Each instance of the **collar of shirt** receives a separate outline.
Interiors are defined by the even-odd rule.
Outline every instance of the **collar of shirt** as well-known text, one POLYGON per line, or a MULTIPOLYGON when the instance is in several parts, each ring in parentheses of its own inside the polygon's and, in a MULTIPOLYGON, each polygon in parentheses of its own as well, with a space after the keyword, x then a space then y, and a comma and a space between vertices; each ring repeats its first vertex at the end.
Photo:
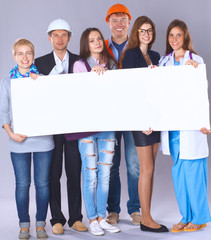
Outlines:
POLYGON ((111 35, 108 41, 108 46, 109 48, 112 44, 113 45, 112 37, 111 35))
MULTIPOLYGON (((161 58, 160 62, 161 64, 163 60, 164 62, 164 63, 160 65, 163 66, 161 65, 166 66, 174 66, 174 51, 172 51, 172 52, 168 54, 162 58, 161 58)), ((190 60, 190 56, 189 52, 191 51, 187 50, 186 51, 184 56, 181 60, 180 58, 180 65, 186 64, 185 63, 189 58, 190 60)))
POLYGON ((106 63, 100 64, 98 59, 97 59, 92 56, 90 56, 87 60, 87 61, 89 64, 91 68, 95 66, 96 65, 104 67, 106 69, 107 69, 106 65, 104 64, 106 63))
MULTIPOLYGON (((110 36, 108 43, 108 47, 110 47, 113 53, 114 57, 118 62, 120 57, 118 51, 114 45, 112 40, 112 36, 110 36)), ((124 51, 127 45, 128 41, 127 41, 123 49, 123 51, 124 51)))
POLYGON ((92 56, 91 56, 94 61, 95 61, 96 65, 100 65, 99 62, 99 60, 92 56))
POLYGON ((69 65, 69 54, 67 50, 65 54, 65 55, 63 59, 64 60, 60 60, 60 59, 56 54, 53 50, 53 52, 56 65, 57 63, 61 63, 63 67, 64 71, 64 73, 68 73, 69 65))

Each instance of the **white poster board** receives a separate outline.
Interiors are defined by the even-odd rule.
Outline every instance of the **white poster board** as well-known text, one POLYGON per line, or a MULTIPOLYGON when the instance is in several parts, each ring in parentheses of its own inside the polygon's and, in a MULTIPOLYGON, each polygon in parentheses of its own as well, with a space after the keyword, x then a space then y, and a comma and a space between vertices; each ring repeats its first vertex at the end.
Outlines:
POLYGON ((210 128, 209 123, 209 103, 208 99, 206 69, 205 65, 201 64, 197 69, 190 66, 157 67, 153 69, 145 68, 128 69, 107 71, 104 75, 99 76, 93 72, 87 73, 41 76, 36 80, 32 80, 31 78, 13 79, 11 85, 12 103, 14 126, 14 132, 24 134, 28 136, 34 136, 75 132, 96 131, 109 131, 114 130, 118 131, 137 130, 145 130, 150 127, 154 130, 196 130, 202 127, 210 128))

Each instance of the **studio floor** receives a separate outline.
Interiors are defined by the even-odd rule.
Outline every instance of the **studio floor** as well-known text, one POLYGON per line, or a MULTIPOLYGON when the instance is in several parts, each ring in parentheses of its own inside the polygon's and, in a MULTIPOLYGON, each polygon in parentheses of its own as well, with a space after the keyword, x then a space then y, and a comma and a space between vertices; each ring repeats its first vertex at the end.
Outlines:
MULTIPOLYGON (((62 235, 56 235, 52 234, 50 222, 51 215, 49 210, 46 222, 46 230, 49 236, 48 240, 75 240, 84 239, 88 240, 95 239, 109 240, 113 239, 122 240, 154 240, 211 240, 211 223, 207 223, 207 227, 196 232, 166 233, 157 233, 141 232, 140 227, 132 224, 130 216, 128 215, 126 206, 128 198, 127 189, 127 182, 125 161, 123 159, 120 170, 121 184, 122 193, 121 194, 121 207, 120 220, 118 225, 121 230, 121 233, 107 233, 103 236, 93 236, 88 232, 80 233, 70 228, 67 224, 64 227, 66 232, 62 235)), ((170 229, 174 223, 178 223, 181 219, 174 191, 171 174, 172 161, 171 161, 170 157, 164 157, 159 151, 156 163, 154 186, 151 211, 153 218, 158 222, 165 225, 170 229)), ((19 229, 17 213, 15 202, 15 191, 14 176, 12 176, 12 165, 9 170, 12 177, 8 178, 7 182, 2 181, 2 186, 0 194, 0 214, 1 218, 0 223, 0 240, 17 240, 18 238, 19 229)), ((36 212, 34 184, 32 179, 30 191, 30 209, 29 209, 31 220, 30 234, 31 234, 30 240, 36 240, 35 223, 35 216, 36 212)), ((61 181, 62 203, 62 211, 66 218, 68 217, 68 212, 66 186, 66 177, 63 173, 61 181)), ((83 200, 82 205, 83 223, 88 227, 88 221, 84 207, 83 200)), ((208 198, 210 207, 211 209, 211 194, 209 181, 208 177, 208 198)))
MULTIPOLYGON (((122 232, 118 233, 105 233, 105 235, 97 237, 92 235, 88 232, 80 233, 70 228, 69 228, 67 224, 65 226, 65 233, 62 235, 56 235, 52 234, 51 230, 51 226, 49 222, 49 216, 47 220, 46 230, 49 236, 48 240, 72 240, 85 239, 89 240, 94 239, 110 240, 116 238, 114 239, 128 240, 130 239, 137 240, 141 239, 146 240, 160 239, 165 240, 211 240, 211 223, 208 223, 207 227, 196 232, 186 233, 188 232, 174 233, 155 233, 141 232, 140 227, 132 224, 130 217, 127 213, 123 210, 120 216, 120 220, 118 224, 122 232)), ((13 240, 18 239, 18 233, 19 229, 17 216, 16 213, 15 202, 3 200, 0 207, 1 216, 0 233, 0 240, 13 240)), ((165 207, 159 208, 154 207, 152 211, 153 216, 158 222, 166 225, 170 229, 173 224, 177 223, 180 218, 177 208, 173 208, 168 204, 164 203, 165 207)), ((32 219, 30 233, 31 235, 30 240, 36 240, 36 235, 33 218, 32 219)), ((31 219, 35 214, 35 210, 33 206, 36 205, 32 202, 30 210, 31 214, 31 219)), ((88 226, 88 222, 83 209, 84 218, 83 222, 88 226)), ((174 206, 174 200, 173 203, 174 206)))

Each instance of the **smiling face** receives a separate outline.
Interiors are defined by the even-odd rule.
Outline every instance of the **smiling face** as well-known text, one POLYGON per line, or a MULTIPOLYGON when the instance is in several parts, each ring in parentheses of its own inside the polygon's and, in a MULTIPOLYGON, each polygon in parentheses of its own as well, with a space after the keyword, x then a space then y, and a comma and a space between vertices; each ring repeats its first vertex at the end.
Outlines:
POLYGON ((113 13, 115 14, 110 15, 109 19, 108 24, 111 30, 113 38, 127 38, 127 34, 129 27, 130 23, 129 16, 126 14, 125 13, 117 14, 113 13))
POLYGON ((29 71, 34 59, 34 54, 33 50, 30 46, 26 45, 22 45, 18 46, 13 56, 15 61, 17 62, 18 66, 18 68, 21 74, 24 74, 28 72, 29 71))
POLYGON ((88 43, 89 47, 89 50, 91 55, 97 59, 100 59, 100 56, 104 48, 103 40, 101 34, 97 31, 93 31, 91 32, 90 33, 88 38, 89 44, 88 43))
POLYGON ((183 30, 178 27, 174 27, 174 29, 173 27, 169 33, 168 40, 170 45, 174 51, 180 50, 183 49, 184 39, 184 34, 183 30))
POLYGON ((55 30, 51 32, 48 38, 49 40, 52 44, 54 51, 63 51, 67 49, 68 42, 70 41, 70 34, 65 30, 55 30))
POLYGON ((139 27, 139 41, 140 45, 147 45, 152 41, 153 37, 153 30, 151 24, 147 23, 144 23, 143 25, 139 27))

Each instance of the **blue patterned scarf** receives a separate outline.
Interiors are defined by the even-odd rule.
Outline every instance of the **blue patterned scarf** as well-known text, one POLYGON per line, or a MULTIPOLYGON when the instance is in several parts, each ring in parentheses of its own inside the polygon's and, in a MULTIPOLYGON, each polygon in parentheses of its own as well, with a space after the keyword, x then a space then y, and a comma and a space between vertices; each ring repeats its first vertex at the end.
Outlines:
POLYGON ((39 72, 37 68, 33 63, 32 66, 30 68, 29 72, 27 72, 27 73, 23 75, 19 72, 18 67, 18 65, 9 72, 9 75, 10 79, 21 78, 29 77, 29 74, 32 73, 39 74, 39 72))

